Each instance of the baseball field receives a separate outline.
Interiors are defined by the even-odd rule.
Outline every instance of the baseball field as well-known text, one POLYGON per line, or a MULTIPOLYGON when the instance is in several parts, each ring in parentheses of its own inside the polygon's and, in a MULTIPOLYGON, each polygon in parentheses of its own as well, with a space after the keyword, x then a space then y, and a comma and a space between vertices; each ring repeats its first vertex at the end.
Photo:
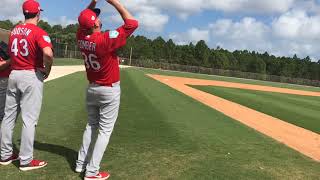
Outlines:
MULTIPOLYGON (((205 75, 136 68, 123 68, 121 72, 121 81, 122 92, 120 114, 107 151, 100 168, 109 171, 112 179, 135 179, 139 180, 176 179, 300 179, 320 179, 320 161, 319 157, 320 149, 319 137, 320 127, 320 89, 311 87, 205 75), (216 86, 217 82, 227 84, 223 86, 216 86), (190 95, 189 91, 200 93, 190 95), (206 83, 189 83, 193 81, 206 83), (217 101, 209 101, 213 97, 217 101)), ((48 161, 48 167, 30 172, 19 172, 17 163, 4 167, 0 167, 1 179, 44 179, 79 179, 84 176, 73 172, 78 149, 82 140, 82 134, 86 124, 85 91, 87 84, 84 72, 79 72, 70 66, 62 66, 74 73, 49 81, 45 83, 44 102, 37 130, 34 157, 48 161)), ((17 149, 19 146, 21 120, 18 120, 14 141, 17 149)), ((56 60, 56 65, 79 65, 81 61, 56 60)), ((58 67, 60 73, 67 71, 61 67, 58 67)))

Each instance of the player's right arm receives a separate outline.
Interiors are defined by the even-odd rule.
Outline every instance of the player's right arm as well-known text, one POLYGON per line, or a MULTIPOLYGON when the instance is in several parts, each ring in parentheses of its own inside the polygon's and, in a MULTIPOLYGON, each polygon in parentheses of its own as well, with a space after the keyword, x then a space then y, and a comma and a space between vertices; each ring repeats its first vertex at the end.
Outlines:
POLYGON ((88 5, 87 9, 94 9, 96 6, 98 0, 92 0, 90 4, 88 5))
POLYGON ((121 16, 124 21, 127 19, 131 19, 134 20, 134 18, 132 14, 123 6, 119 0, 105 0, 110 4, 119 12, 121 16))
POLYGON ((0 71, 4 71, 5 70, 10 66, 11 60, 10 59, 8 60, 3 60, 0 56, 0 71))

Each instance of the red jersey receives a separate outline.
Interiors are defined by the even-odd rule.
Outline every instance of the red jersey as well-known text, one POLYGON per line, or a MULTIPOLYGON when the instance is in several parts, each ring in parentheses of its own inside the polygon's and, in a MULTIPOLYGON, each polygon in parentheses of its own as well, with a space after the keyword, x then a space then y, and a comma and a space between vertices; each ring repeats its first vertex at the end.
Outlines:
MULTIPOLYGON (((8 78, 11 72, 11 68, 9 67, 5 69, 6 70, 0 71, 0 78, 8 78)), ((0 62, 4 61, 6 60, 3 60, 0 56, 0 62)))
POLYGON ((110 86, 114 83, 120 81, 119 60, 115 51, 126 44, 126 39, 137 29, 138 25, 138 21, 129 19, 126 19, 124 25, 120 27, 116 30, 104 32, 97 32, 90 35, 86 35, 86 33, 79 28, 77 35, 78 44, 84 58, 86 69, 88 79, 90 83, 95 83, 104 86, 110 86))
POLYGON ((37 26, 33 24, 20 24, 15 27, 11 32, 9 39, 8 49, 8 53, 11 59, 11 68, 14 70, 34 70, 38 68, 44 68, 43 61, 43 53, 42 49, 46 47, 52 48, 51 40, 46 32, 37 26))

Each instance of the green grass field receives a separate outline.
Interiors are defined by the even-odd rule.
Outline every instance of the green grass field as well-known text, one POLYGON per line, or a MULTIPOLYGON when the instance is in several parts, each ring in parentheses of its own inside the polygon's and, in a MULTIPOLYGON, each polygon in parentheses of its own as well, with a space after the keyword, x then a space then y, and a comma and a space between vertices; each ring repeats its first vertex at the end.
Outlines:
MULTIPOLYGON (((122 69, 122 97, 120 115, 108 148, 100 168, 111 172, 111 179, 149 180, 166 179, 236 179, 320 179, 320 164, 281 144, 269 138, 178 92, 150 78, 146 77, 144 73, 159 72, 161 71, 134 69, 122 69)), ((50 162, 46 168, 29 172, 18 172, 17 164, 0 168, 1 179, 21 179, 32 180, 41 179, 45 180, 50 179, 81 179, 82 176, 73 172, 74 164, 82 138, 82 134, 86 123, 86 115, 84 103, 86 82, 84 73, 78 73, 46 83, 45 88, 45 97, 41 115, 37 130, 34 157, 50 162)), ((15 144, 19 147, 19 140, 21 123, 19 119, 14 139, 15 144)))
POLYGON ((236 78, 232 77, 220 76, 212 75, 208 75, 193 73, 184 72, 166 71, 159 70, 153 69, 140 69, 146 73, 155 74, 159 74, 171 76, 185 77, 190 78, 196 78, 200 79, 213 80, 230 82, 241 83, 257 85, 270 86, 283 88, 287 88, 300 90, 311 91, 320 92, 320 88, 318 87, 303 86, 301 85, 282 83, 265 81, 246 79, 236 78))
POLYGON ((82 59, 76 59, 60 58, 56 58, 54 61, 54 65, 57 66, 61 66, 76 65, 83 65, 83 63, 84 63, 82 59))
POLYGON ((238 103, 245 106, 275 117, 304 128, 315 132, 320 134, 320 121, 319 117, 320 113, 320 97, 300 96, 296 95, 292 95, 277 93, 256 91, 252 90, 247 90, 231 88, 216 87, 210 86, 192 86, 198 89, 234 102, 238 103))

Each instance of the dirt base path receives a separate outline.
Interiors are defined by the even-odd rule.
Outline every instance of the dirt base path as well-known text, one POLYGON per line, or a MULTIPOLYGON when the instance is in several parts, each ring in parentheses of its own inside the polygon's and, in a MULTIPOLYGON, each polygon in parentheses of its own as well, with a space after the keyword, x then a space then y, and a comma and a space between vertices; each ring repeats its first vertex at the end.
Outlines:
MULTIPOLYGON (((59 78, 63 77, 64 76, 78 72, 85 71, 85 67, 82 65, 77 65, 73 66, 53 66, 50 74, 49 78, 45 80, 46 82, 49 81, 59 78)), ((130 66, 126 66, 120 65, 120 68, 130 68, 130 66)))
POLYGON ((50 74, 49 78, 45 80, 46 82, 49 81, 59 78, 60 78, 67 75, 82 71, 85 71, 85 67, 82 65, 78 65, 74 66, 53 66, 50 74))
POLYGON ((187 85, 206 85, 244 89, 271 92, 276 92, 288 94, 311 96, 320 96, 320 92, 312 92, 265 86, 236 83, 217 81, 194 79, 178 77, 155 75, 147 75, 197 100, 210 107, 215 109, 231 118, 240 122, 272 138, 288 146, 317 161, 320 161, 320 135, 316 133, 294 125, 260 112, 254 110, 241 105, 193 88, 187 85))

